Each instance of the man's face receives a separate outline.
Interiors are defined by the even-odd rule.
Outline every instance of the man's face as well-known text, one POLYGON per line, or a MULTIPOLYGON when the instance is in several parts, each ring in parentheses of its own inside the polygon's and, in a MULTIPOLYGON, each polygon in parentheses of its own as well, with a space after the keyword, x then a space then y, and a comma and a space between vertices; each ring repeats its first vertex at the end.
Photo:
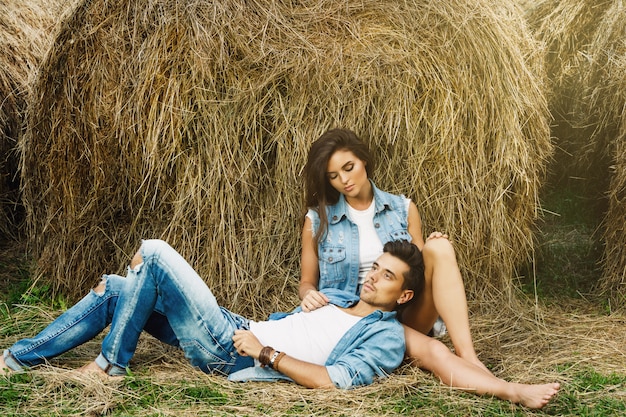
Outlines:
POLYGON ((396 306, 409 300, 413 296, 413 291, 403 289, 404 281, 404 274, 409 271, 408 265, 403 261, 387 253, 383 253, 373 265, 371 270, 367 274, 366 279, 362 287, 360 295, 361 300, 384 311, 392 311, 396 306))

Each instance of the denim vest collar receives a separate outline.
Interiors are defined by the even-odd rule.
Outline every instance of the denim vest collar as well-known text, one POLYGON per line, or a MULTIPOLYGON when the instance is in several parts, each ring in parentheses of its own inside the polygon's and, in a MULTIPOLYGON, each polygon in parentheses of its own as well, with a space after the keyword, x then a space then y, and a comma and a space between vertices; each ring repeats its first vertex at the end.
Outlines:
MULTIPOLYGON (((348 204, 344 195, 340 193, 338 202, 334 205, 328 206, 328 218, 329 224, 335 224, 341 221, 345 216, 347 219, 348 204)), ((393 210, 392 202, 389 199, 389 195, 380 191, 376 186, 372 180, 369 180, 373 190, 375 205, 375 211, 377 215, 387 209, 393 210)))

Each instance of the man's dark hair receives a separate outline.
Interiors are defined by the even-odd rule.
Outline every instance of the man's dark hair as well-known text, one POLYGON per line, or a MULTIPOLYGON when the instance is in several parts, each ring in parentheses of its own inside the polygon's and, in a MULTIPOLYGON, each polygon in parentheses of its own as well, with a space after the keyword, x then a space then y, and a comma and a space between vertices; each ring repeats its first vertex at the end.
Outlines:
MULTIPOLYGON (((413 290, 414 294, 413 301, 423 290, 425 285, 423 257, 421 252, 417 246, 405 240, 396 240, 387 242, 384 246, 383 251, 401 260, 407 264, 409 268, 407 272, 403 274, 404 281, 403 285, 403 289, 413 290)), ((401 307, 406 305, 404 303, 401 307)))

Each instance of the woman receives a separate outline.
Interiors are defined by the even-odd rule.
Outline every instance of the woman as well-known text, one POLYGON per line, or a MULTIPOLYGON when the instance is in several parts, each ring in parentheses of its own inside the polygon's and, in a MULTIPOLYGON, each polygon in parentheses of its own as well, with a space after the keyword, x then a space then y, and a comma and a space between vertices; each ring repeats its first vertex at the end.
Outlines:
POLYGON ((399 317, 405 328, 407 355, 415 365, 432 372, 448 385, 493 395, 529 406, 542 407, 558 390, 558 384, 532 385, 511 384, 494 376, 478 358, 471 337, 465 290, 454 250, 446 235, 440 232, 432 232, 424 242, 420 216, 416 205, 410 199, 380 191, 370 179, 375 164, 366 145, 352 131, 345 129, 333 129, 323 134, 311 147, 305 169, 305 201, 308 208, 302 232, 301 277, 299 292, 302 310, 310 311, 327 304, 328 300, 319 290, 330 287, 358 292, 365 275, 387 241, 401 239, 412 241, 422 250, 425 268, 425 287, 422 295, 400 313, 399 317), (454 348, 454 355, 442 342, 427 336, 440 316, 445 324, 454 348))

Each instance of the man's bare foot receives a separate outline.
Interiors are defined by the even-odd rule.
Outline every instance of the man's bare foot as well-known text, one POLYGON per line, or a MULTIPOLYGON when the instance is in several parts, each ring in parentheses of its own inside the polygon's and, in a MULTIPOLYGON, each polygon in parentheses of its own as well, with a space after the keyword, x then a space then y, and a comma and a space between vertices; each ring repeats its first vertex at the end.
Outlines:
POLYGON ((547 384, 539 384, 535 385, 521 384, 515 384, 516 396, 513 400, 529 408, 538 409, 543 408, 558 392, 560 388, 560 383, 549 383, 547 384))
POLYGON ((7 375, 11 372, 11 369, 6 365, 3 354, 0 353, 0 376, 7 375))

